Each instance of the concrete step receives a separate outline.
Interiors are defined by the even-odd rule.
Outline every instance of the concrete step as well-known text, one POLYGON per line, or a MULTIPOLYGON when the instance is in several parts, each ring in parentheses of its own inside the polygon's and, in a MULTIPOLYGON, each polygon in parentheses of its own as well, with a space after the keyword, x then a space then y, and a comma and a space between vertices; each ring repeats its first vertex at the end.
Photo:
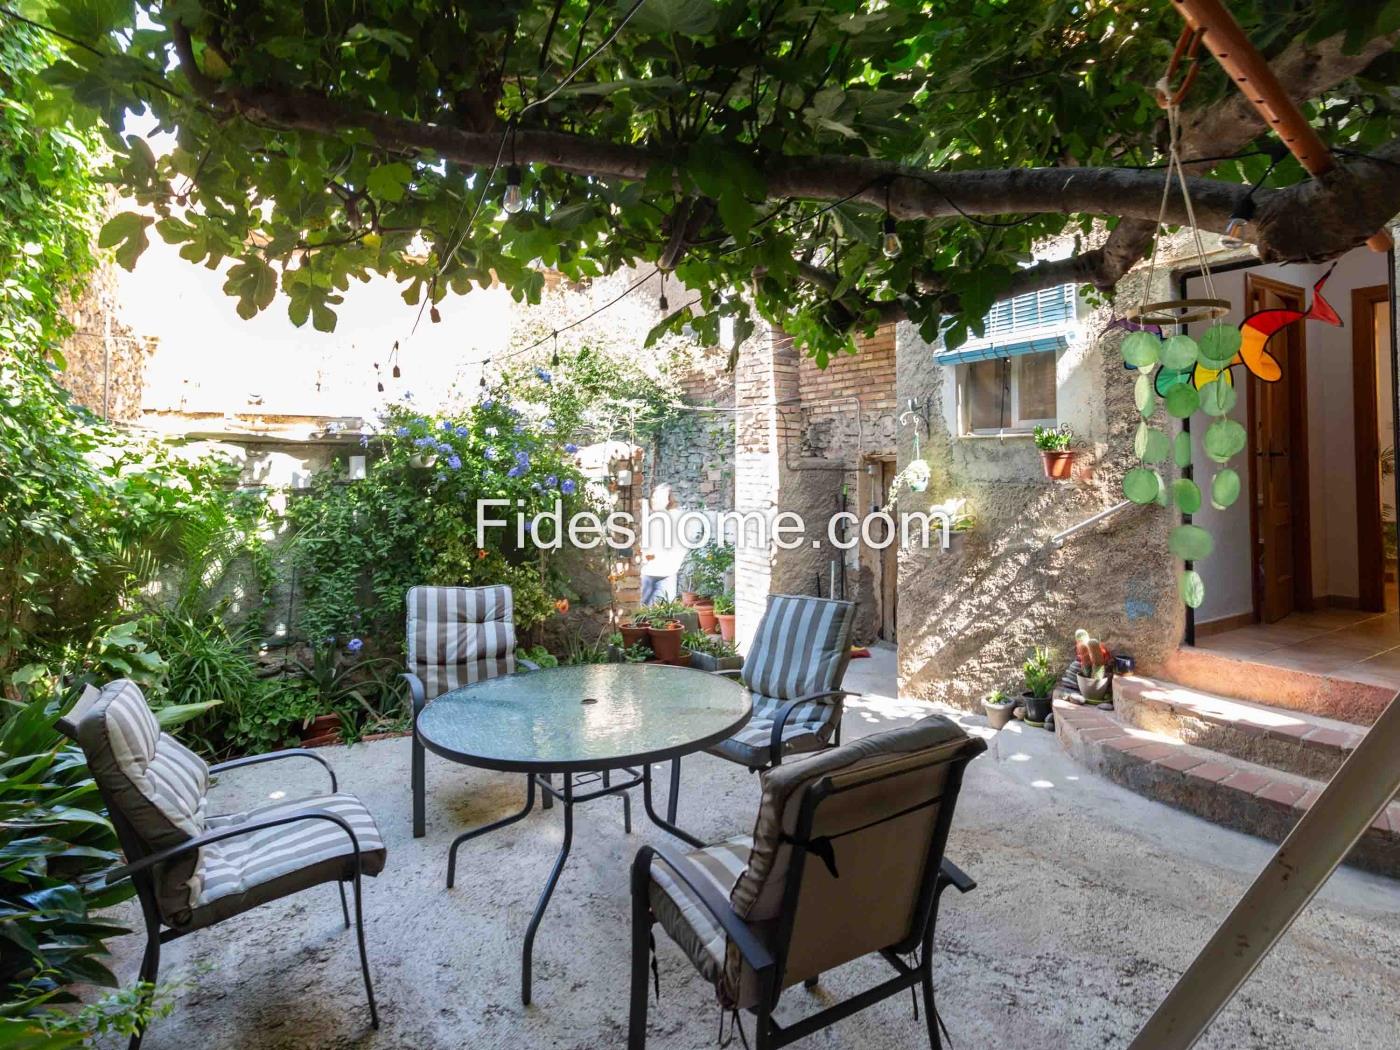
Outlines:
MULTIPOLYGON (((1283 839, 1321 791, 1323 782, 1182 742, 1170 736, 1123 724, 1112 711, 1057 700, 1055 704, 1055 731, 1065 749, 1088 768, 1139 794, 1174 806, 1219 824, 1277 842, 1283 839)), ((1350 865, 1400 879, 1400 802, 1392 802, 1361 838, 1346 861, 1350 865)))
POLYGON ((1328 780, 1365 735, 1365 729, 1354 724, 1299 711, 1290 711, 1225 697, 1140 675, 1119 675, 1114 682, 1114 706, 1124 723, 1195 746, 1317 780, 1328 780))
POLYGON ((1393 688, 1332 676, 1273 666, 1190 646, 1181 646, 1170 653, 1159 667, 1141 667, 1159 679, 1222 696, 1265 704, 1275 708, 1314 715, 1364 726, 1370 726, 1397 693, 1393 688))

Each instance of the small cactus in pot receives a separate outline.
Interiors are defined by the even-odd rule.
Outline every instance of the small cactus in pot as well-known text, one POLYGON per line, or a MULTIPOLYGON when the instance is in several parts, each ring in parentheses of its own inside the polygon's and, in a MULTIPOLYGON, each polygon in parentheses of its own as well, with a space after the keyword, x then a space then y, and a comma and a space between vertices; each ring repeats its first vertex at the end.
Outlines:
POLYGON ((1112 684, 1113 656, 1109 648, 1085 630, 1081 629, 1075 632, 1076 666, 1075 671, 1079 691, 1087 704, 1102 704, 1111 702, 1110 696, 1112 684))

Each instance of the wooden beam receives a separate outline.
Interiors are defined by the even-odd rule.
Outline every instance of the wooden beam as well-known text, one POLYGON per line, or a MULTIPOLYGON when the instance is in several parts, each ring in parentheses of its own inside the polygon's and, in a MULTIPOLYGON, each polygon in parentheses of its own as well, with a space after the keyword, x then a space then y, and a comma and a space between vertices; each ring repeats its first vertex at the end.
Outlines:
MULTIPOLYGON (((1324 176, 1337 166, 1329 148, 1313 129, 1263 57, 1254 47, 1239 25, 1220 0, 1172 0, 1188 26, 1203 33, 1203 41, 1243 94, 1287 146, 1306 171, 1314 177, 1324 176)), ((1387 231, 1381 230, 1371 236, 1366 242, 1374 251, 1389 251, 1394 245, 1387 231)))

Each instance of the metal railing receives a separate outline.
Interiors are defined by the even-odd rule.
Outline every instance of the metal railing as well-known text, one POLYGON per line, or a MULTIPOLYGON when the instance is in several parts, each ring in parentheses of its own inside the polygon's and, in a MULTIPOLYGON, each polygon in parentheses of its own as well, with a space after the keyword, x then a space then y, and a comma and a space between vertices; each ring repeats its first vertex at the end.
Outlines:
POLYGON ((1124 500, 1051 537, 1047 543, 1047 547, 1058 548, 1062 547, 1067 540, 1080 532, 1104 521, 1134 504, 1128 500, 1124 500))

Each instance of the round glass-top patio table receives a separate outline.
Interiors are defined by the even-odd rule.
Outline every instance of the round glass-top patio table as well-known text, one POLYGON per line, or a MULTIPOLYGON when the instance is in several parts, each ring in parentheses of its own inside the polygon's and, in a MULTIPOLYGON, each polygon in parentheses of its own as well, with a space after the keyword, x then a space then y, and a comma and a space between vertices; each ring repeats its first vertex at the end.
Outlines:
POLYGON ((747 691, 733 680, 687 668, 641 664, 598 664, 569 666, 497 677, 443 694, 423 710, 417 720, 418 735, 427 749, 454 761, 490 769, 531 773, 593 772, 634 767, 699 751, 731 736, 750 719, 752 708, 747 691))
MULTIPOLYGON (((526 774, 527 796, 523 810, 456 836, 449 850, 447 888, 454 886, 458 848, 470 839, 524 819, 533 810, 537 789, 543 793, 545 809, 556 799, 564 810, 564 841, 527 929, 522 952, 522 1003, 531 1003, 533 941, 572 846, 574 804, 605 796, 621 795, 626 832, 631 830, 630 788, 641 786, 646 814, 658 826, 697 847, 702 843, 673 824, 681 756, 705 749, 733 735, 748 722, 753 712, 748 691, 731 679, 691 669, 651 664, 573 665, 501 676, 445 693, 419 712, 415 725, 415 756, 424 748, 455 762, 488 769, 526 774), (658 816, 652 802, 652 763, 672 762, 669 820, 658 816), (554 774, 562 774, 562 788, 554 785, 554 774)), ((414 757, 415 834, 419 834, 423 785, 421 757, 414 757)))

